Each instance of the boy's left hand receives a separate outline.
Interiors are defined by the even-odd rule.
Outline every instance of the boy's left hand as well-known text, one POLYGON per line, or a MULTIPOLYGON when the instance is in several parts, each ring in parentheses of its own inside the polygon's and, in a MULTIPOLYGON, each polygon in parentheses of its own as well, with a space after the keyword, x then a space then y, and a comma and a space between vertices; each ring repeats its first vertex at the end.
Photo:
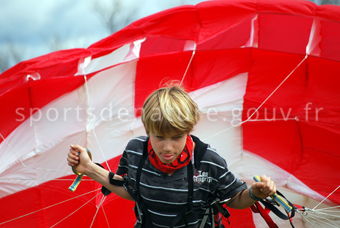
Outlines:
POLYGON ((274 182, 272 181, 270 177, 264 176, 260 176, 261 182, 256 182, 251 185, 252 190, 254 195, 259 198, 263 199, 276 193, 276 186, 274 182))

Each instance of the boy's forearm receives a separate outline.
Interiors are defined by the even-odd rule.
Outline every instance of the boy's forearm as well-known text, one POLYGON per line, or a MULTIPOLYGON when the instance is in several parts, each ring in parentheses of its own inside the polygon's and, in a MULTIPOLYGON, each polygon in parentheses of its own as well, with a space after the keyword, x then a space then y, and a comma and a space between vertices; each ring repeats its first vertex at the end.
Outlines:
MULTIPOLYGON (((109 171, 99 166, 94 163, 90 164, 89 164, 85 174, 89 177, 102 185, 112 192, 125 199, 132 200, 134 200, 133 199, 124 187, 112 185, 109 181, 108 174, 109 176, 109 171)), ((120 176, 115 174, 114 179, 119 180, 123 180, 123 177, 120 176)))
POLYGON ((247 189, 240 192, 235 196, 234 196, 228 204, 229 207, 237 209, 242 209, 247 208, 253 205, 256 201, 251 198, 250 199, 249 193, 249 189, 247 189))

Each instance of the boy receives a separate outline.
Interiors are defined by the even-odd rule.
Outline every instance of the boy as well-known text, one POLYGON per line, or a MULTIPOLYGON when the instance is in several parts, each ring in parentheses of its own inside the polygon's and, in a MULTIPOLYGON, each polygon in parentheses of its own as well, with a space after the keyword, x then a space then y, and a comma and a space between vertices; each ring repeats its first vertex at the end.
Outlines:
POLYGON ((83 173, 104 186, 110 191, 128 200, 134 200, 136 204, 135 208, 137 220, 135 227, 214 227, 213 206, 216 201, 226 203, 229 207, 242 209, 251 206, 258 200, 273 195, 276 191, 275 185, 271 179, 265 176, 261 176, 261 182, 254 183, 248 190, 245 183, 237 179, 228 169, 225 160, 221 157, 208 145, 202 142, 196 137, 190 134, 199 119, 199 113, 197 105, 183 89, 177 86, 169 86, 155 91, 147 98, 143 106, 142 119, 148 137, 140 137, 130 140, 123 154, 116 174, 111 173, 93 163, 86 152, 86 149, 78 145, 72 146, 68 155, 68 165, 75 167, 78 173, 83 173))

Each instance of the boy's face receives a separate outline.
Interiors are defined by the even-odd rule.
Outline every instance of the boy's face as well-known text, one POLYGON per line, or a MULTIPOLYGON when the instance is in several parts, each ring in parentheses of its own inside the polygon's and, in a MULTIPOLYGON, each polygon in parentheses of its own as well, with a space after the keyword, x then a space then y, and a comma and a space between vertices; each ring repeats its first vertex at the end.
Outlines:
POLYGON ((156 134, 150 133, 149 136, 150 141, 154 151, 162 163, 170 163, 174 161, 183 150, 185 146, 186 143, 187 133, 182 133, 175 132, 171 133, 166 135, 167 136, 156 134))

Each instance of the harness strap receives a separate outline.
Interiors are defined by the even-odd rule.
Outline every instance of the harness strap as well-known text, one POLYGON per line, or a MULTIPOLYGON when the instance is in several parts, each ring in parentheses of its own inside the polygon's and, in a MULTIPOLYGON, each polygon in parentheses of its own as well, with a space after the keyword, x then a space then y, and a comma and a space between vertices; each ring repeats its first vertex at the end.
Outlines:
POLYGON ((208 217, 210 213, 210 207, 208 207, 205 211, 204 216, 199 227, 200 228, 204 228, 205 225, 207 221, 208 217))
POLYGON ((289 220, 290 223, 292 228, 294 228, 294 226, 292 222, 292 219, 295 215, 295 210, 297 209, 297 205, 294 205, 288 200, 285 197, 281 192, 277 191, 276 194, 283 198, 287 203, 287 205, 291 208, 290 213, 286 210, 286 207, 284 207, 286 214, 279 210, 275 205, 280 205, 275 202, 276 201, 265 199, 258 202, 261 202, 265 207, 266 208, 262 208, 262 206, 257 202, 250 208, 256 213, 260 213, 261 215, 269 226, 271 228, 276 228, 278 227, 273 221, 269 215, 269 212, 272 211, 275 215, 284 220, 289 220))
POLYGON ((144 145, 142 158, 139 163, 136 174, 136 187, 135 191, 137 208, 139 218, 142 225, 142 227, 148 227, 147 223, 146 218, 147 211, 143 205, 144 205, 142 201, 143 201, 140 195, 140 181, 142 169, 147 158, 148 153, 147 152, 147 147, 148 137, 145 144, 144 142, 144 145))
MULTIPOLYGON (((215 204, 213 205, 209 205, 206 210, 202 219, 201 223, 199 227, 202 228, 206 225, 209 216, 211 216, 212 224, 211 228, 215 226, 215 221, 214 217, 215 215, 214 211, 214 207, 216 207, 216 214, 221 213, 224 217, 228 218, 230 215, 227 209, 222 207, 222 206, 219 202, 215 202, 215 204)), ((199 169, 201 161, 208 147, 208 144, 204 143, 197 137, 193 135, 191 135, 192 138, 195 143, 194 160, 194 165, 196 169, 199 169)))
POLYGON ((214 228, 215 226, 215 222, 213 209, 211 206, 210 210, 211 220, 212 226, 210 226, 214 228))
POLYGON ((187 217, 188 217, 192 214, 193 202, 192 204, 193 198, 193 167, 191 162, 190 161, 187 167, 187 171, 188 185, 188 190, 187 205, 185 213, 185 216, 183 217, 186 228, 188 225, 187 217))
POLYGON ((136 193, 135 191, 137 198, 137 202, 141 200, 142 200, 140 196, 140 181, 142 169, 144 165, 145 161, 147 157, 147 142, 146 144, 145 142, 144 147, 142 158, 139 163, 136 174, 136 193))
POLYGON ((260 213, 260 214, 263 218, 269 227, 270 228, 278 228, 278 226, 277 226, 269 215, 270 210, 268 209, 263 208, 257 201, 255 204, 251 206, 252 211, 255 213, 260 213))
POLYGON ((187 201, 189 209, 193 208, 192 207, 193 195, 193 167, 191 162, 190 162, 187 167, 187 171, 188 185, 188 196, 187 201))
POLYGON ((265 207, 266 208, 270 211, 272 211, 275 215, 284 220, 289 220, 290 218, 291 217, 287 215, 282 212, 276 207, 273 204, 266 201, 260 201, 265 207))
POLYGON ((277 191, 276 194, 280 196, 286 200, 288 204, 292 209, 291 208, 290 213, 285 209, 286 214, 285 214, 278 209, 275 205, 275 204, 268 200, 262 200, 260 201, 264 206, 272 211, 275 215, 284 220, 289 220, 295 216, 295 211, 296 207, 288 200, 287 200, 281 192, 277 191))

